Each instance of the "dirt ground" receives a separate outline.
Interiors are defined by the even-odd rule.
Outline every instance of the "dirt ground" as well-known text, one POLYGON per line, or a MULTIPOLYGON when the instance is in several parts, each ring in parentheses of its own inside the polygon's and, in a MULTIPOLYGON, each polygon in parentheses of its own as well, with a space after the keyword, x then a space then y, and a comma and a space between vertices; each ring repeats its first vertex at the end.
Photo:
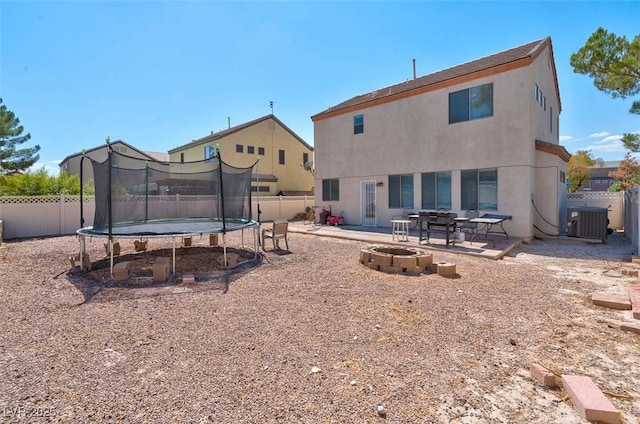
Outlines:
POLYGON ((159 256, 171 257, 171 242, 151 239, 148 252, 135 252, 131 242, 122 242, 122 253, 115 261, 132 261, 131 279, 119 283, 111 279, 102 240, 90 240, 86 247, 93 261, 91 273, 70 269, 69 257, 78 251, 78 240, 74 236, 6 241, 0 247, 0 369, 0 422, 66 422, 299 423, 585 423, 562 390, 545 388, 530 377, 529 368, 535 362, 557 373, 590 376, 620 412, 624 423, 637 423, 640 415, 640 336, 620 330, 620 323, 635 322, 630 311, 617 311, 592 305, 590 295, 597 291, 622 294, 639 279, 626 274, 633 249, 622 234, 612 234, 606 244, 591 244, 575 240, 535 240, 521 245, 499 261, 433 251, 433 259, 456 263, 457 275, 451 279, 428 273, 417 276, 386 274, 364 267, 358 261, 363 242, 290 233, 290 251, 249 252, 237 233, 228 235, 227 245, 248 262, 228 272, 219 265, 220 247, 209 247, 206 239, 194 240, 194 246, 176 248, 176 275, 162 285, 149 282, 151 264, 159 256), (180 284, 183 273, 194 273, 196 284, 180 284))

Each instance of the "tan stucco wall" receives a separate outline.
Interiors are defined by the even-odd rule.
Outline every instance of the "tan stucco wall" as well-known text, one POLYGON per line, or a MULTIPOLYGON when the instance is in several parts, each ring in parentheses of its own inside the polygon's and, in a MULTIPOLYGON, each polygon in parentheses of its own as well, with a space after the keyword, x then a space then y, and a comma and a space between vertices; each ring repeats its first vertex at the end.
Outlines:
POLYGON ((514 216, 504 224, 511 235, 528 238, 534 235, 531 193, 546 199, 538 201, 548 207, 558 204, 557 197, 558 189, 548 190, 549 181, 557 181, 559 158, 552 155, 554 168, 539 168, 535 144, 536 138, 557 144, 557 127, 553 125, 555 132, 549 135, 548 109, 551 104, 556 114, 557 106, 552 70, 546 65, 548 56, 543 53, 529 66, 419 95, 332 117, 314 121, 314 131, 316 166, 316 201, 322 202, 322 180, 328 178, 340 178, 340 202, 331 202, 334 211, 345 211, 349 223, 360 224, 360 181, 369 180, 383 181, 384 186, 376 189, 378 226, 390 226, 390 218, 402 211, 388 208, 388 174, 414 174, 414 211, 421 208, 421 172, 452 171, 452 211, 460 213, 460 170, 498 168, 498 210, 488 212, 514 216), (494 109, 492 117, 453 124, 448 123, 448 93, 493 82, 494 109), (547 97, 547 111, 537 111, 533 85, 537 82, 547 97), (353 115, 364 114, 364 134, 353 135, 353 115))
POLYGON ((537 154, 537 164, 535 176, 536 188, 533 197, 532 210, 534 223, 538 230, 546 234, 557 235, 564 233, 566 225, 566 221, 567 195, 566 184, 561 182, 560 177, 560 173, 564 171, 566 179, 566 163, 556 156, 540 151, 537 154))
POLYGON ((260 156, 256 172, 265 175, 274 175, 279 180, 275 183, 260 183, 261 186, 270 186, 270 192, 260 192, 265 195, 274 195, 281 191, 309 191, 314 189, 314 176, 302 167, 303 153, 307 153, 310 161, 313 160, 313 151, 303 144, 288 131, 275 121, 268 119, 232 133, 216 140, 185 145, 170 152, 170 162, 180 162, 180 153, 184 153, 184 161, 187 162, 203 160, 205 146, 219 144, 222 158, 225 163, 239 167, 248 167, 255 163, 258 158, 258 147, 264 148, 265 154, 260 156), (279 165, 279 150, 285 150, 285 165, 279 165), (243 153, 236 152, 236 144, 243 145, 243 153), (247 146, 254 146, 254 154, 247 153, 247 146))

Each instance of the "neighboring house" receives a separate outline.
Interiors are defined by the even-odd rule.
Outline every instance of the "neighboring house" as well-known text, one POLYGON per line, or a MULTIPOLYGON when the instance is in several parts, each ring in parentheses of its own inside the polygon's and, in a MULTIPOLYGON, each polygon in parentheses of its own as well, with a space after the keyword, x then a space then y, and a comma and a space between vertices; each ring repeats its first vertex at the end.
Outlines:
MULTIPOLYGON (((93 169, 90 160, 81 161, 83 156, 83 152, 79 152, 68 156, 59 164, 60 169, 65 171, 70 175, 80 174, 80 165, 82 162, 83 170, 83 181, 93 180, 93 169)), ((146 158, 157 161, 166 162, 170 159, 168 153, 142 151, 121 140, 117 140, 109 143, 113 150, 126 155, 137 158, 146 158)), ((108 156, 107 151, 107 144, 105 144, 86 150, 84 155, 98 162, 102 162, 106 160, 108 156)))
POLYGON ((512 49, 352 98, 313 116, 316 182, 316 201, 345 213, 347 224, 390 226, 390 219, 404 210, 448 210, 462 214, 471 209, 479 209, 480 214, 489 213, 513 216, 504 225, 512 236, 532 238, 538 229, 550 234, 559 234, 566 226, 566 164, 570 155, 559 143, 558 125, 561 106, 551 40, 547 37, 512 49))
POLYGON ((609 175, 610 172, 615 171, 619 168, 620 161, 606 161, 603 167, 595 167, 591 168, 591 172, 589 180, 576 191, 607 191, 615 183, 615 179, 611 178, 609 175))
POLYGON ((259 160, 253 176, 252 191, 267 195, 313 195, 314 177, 308 168, 313 161, 313 148, 275 116, 271 114, 209 135, 168 151, 172 162, 184 162, 197 161, 213 157, 216 146, 219 146, 222 158, 225 163, 238 167, 247 167, 259 160))

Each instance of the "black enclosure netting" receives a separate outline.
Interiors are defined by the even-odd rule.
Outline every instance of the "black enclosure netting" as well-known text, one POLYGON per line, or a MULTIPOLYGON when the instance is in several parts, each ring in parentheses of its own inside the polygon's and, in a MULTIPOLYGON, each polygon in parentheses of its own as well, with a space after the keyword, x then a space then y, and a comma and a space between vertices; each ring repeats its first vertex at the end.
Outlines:
POLYGON ((139 159, 110 150, 108 159, 103 162, 92 161, 95 187, 95 211, 93 229, 97 231, 106 231, 115 226, 134 223, 147 223, 155 221, 203 220, 210 221, 220 221, 224 232, 225 222, 248 222, 252 220, 251 201, 251 179, 253 168, 237 168, 224 163, 218 154, 207 161, 170 163, 139 159))

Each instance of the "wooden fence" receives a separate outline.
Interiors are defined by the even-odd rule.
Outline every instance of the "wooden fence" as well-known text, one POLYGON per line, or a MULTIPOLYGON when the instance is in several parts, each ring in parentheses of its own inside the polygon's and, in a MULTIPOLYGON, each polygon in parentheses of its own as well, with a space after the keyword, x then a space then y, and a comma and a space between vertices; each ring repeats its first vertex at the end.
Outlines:
MULTIPOLYGON (((92 225, 95 211, 95 204, 93 196, 85 196, 82 205, 85 222, 81 224, 80 203, 80 196, 62 196, 0 196, 0 221, 3 225, 3 232, 1 238, 7 239, 65 235, 74 234, 79 228, 92 225)), ((313 196, 263 196, 253 199, 252 204, 254 219, 258 220, 258 200, 261 212, 260 221, 270 221, 281 218, 292 219, 298 214, 315 205, 313 196)))

